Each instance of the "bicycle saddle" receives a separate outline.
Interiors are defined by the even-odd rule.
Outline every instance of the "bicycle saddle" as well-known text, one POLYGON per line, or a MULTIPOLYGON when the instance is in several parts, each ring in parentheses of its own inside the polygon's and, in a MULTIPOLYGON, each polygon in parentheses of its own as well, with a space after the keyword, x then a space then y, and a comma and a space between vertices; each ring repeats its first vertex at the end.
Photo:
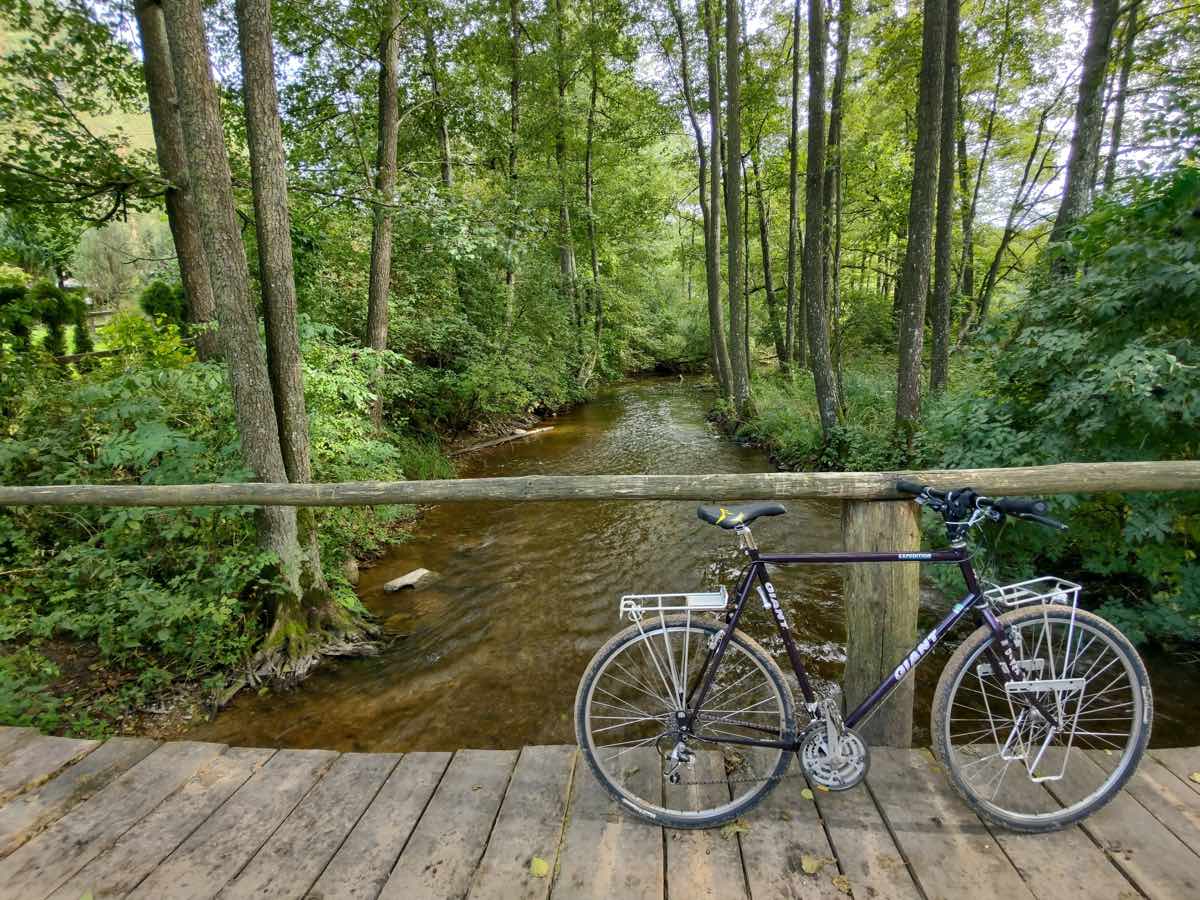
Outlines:
POLYGON ((710 506, 702 505, 697 508, 697 517, 705 522, 729 530, 741 525, 747 525, 760 517, 786 514, 786 507, 777 502, 761 502, 734 506, 710 506))

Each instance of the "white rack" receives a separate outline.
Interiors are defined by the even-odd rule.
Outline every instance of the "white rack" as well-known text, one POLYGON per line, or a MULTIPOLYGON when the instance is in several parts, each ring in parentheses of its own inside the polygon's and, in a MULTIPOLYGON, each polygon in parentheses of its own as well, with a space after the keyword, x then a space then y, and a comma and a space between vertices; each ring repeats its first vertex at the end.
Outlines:
POLYGON ((637 622, 647 613, 667 614, 671 613, 705 611, 715 612, 724 610, 728 604, 728 592, 723 585, 717 591, 704 592, 624 595, 620 601, 620 616, 637 622))
POLYGON ((1008 585, 992 587, 984 592, 985 599, 994 604, 1007 607, 1017 607, 1034 604, 1054 604, 1076 606, 1081 585, 1053 576, 1043 576, 1033 579, 1008 585))

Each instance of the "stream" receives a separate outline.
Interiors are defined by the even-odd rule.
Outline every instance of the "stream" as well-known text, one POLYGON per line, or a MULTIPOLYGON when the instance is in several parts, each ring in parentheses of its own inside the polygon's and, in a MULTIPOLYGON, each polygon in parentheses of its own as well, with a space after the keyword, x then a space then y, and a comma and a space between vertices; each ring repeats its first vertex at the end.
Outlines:
MULTIPOLYGON (((381 619, 390 643, 377 658, 329 661, 295 690, 257 694, 245 690, 212 721, 195 727, 188 737, 247 746, 319 747, 350 751, 416 751, 574 743, 572 711, 577 682, 594 652, 624 624, 617 618, 620 594, 732 588, 742 562, 732 535, 697 520, 693 501, 445 503, 424 511, 413 539, 395 547, 363 572, 358 589, 363 604, 381 619), (417 568, 431 569, 439 578, 415 590, 384 593, 384 583, 417 568)), ((548 474, 690 474, 771 472, 766 453, 725 440, 703 416, 711 399, 695 381, 674 378, 635 379, 605 388, 594 401, 549 421, 551 432, 470 454, 460 464, 460 477, 548 474)), ((834 567, 806 566, 773 570, 773 580, 819 692, 829 690, 845 664, 841 574, 834 567)), ((753 532, 763 550, 792 553, 841 547, 839 503, 790 501, 788 515, 756 521, 753 532)), ((1196 743, 1194 710, 1180 677, 1194 684, 1195 668, 1166 658, 1147 659, 1156 693, 1155 746, 1196 743)), ((953 647, 945 644, 918 669, 914 741, 928 744, 929 703, 938 674, 953 647)), ((780 641, 757 604, 751 603, 743 627, 772 651, 786 673, 790 670, 780 641)), ((929 627, 952 603, 928 586, 921 590, 921 628, 929 627)))

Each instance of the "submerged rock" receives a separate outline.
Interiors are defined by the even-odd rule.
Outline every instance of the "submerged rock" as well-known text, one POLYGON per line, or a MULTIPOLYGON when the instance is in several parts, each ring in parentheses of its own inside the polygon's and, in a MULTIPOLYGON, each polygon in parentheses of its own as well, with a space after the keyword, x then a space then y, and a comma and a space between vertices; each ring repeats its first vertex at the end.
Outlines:
POLYGON ((385 592, 396 592, 404 589, 421 587, 426 586, 438 577, 437 573, 424 568, 419 568, 388 582, 384 586, 385 592))

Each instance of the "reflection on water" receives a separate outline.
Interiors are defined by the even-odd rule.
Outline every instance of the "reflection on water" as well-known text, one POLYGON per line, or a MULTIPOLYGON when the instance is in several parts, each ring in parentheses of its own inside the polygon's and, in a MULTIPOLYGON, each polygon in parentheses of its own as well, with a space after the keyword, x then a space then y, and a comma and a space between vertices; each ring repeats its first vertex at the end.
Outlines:
MULTIPOLYGON (((620 593, 695 590, 733 584, 741 564, 732 535, 697 521, 691 501, 443 504, 427 511, 419 523, 419 537, 394 549, 364 574, 358 591, 365 605, 381 618, 395 642, 376 658, 330 662, 294 691, 259 696, 245 692, 213 722, 196 728, 193 737, 239 744, 379 751, 444 750, 466 747, 507 748, 574 741, 571 713, 578 679, 596 649, 621 627, 616 606, 620 593), (440 573, 438 581, 415 592, 383 593, 383 583, 420 566, 440 573)), ((464 477, 546 474, 692 474, 762 472, 771 468, 764 453, 725 441, 703 418, 707 399, 695 384, 672 379, 630 381, 605 391, 597 400, 555 420, 550 433, 473 454, 461 472, 464 477)), ((845 656, 840 574, 833 567, 794 567, 773 572, 773 580, 819 686, 839 678, 845 656)), ((789 515, 757 521, 754 534, 763 550, 826 550, 841 546, 839 508, 835 502, 789 502, 789 515)), ((946 653, 918 670, 917 738, 923 741, 928 719, 928 699, 946 653)), ((785 671, 789 671, 781 644, 758 608, 743 626, 775 653, 785 671)), ((923 596, 922 625, 947 604, 928 592, 923 596)))

